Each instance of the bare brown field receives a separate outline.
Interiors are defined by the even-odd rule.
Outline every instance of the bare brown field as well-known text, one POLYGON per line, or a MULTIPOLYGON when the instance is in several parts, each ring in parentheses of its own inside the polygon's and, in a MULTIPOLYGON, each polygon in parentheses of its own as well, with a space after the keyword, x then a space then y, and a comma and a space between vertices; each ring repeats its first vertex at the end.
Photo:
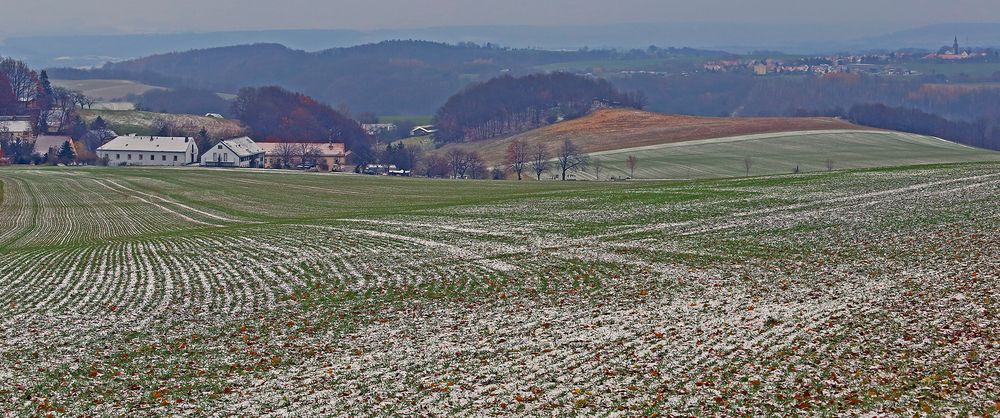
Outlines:
POLYGON ((580 119, 559 123, 506 138, 450 145, 440 148, 439 153, 455 148, 475 149, 487 162, 494 163, 502 161, 507 147, 516 138, 532 143, 540 142, 547 143, 554 147, 565 139, 571 139, 589 153, 706 139, 758 134, 797 131, 848 130, 872 130, 834 118, 722 118, 668 115, 637 110, 614 109, 600 110, 580 119))

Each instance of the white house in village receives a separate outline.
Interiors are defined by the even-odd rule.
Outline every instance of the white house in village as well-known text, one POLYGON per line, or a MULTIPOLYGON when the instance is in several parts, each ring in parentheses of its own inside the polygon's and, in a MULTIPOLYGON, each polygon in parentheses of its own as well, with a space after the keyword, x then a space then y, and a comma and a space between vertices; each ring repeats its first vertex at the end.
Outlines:
POLYGON ((193 138, 185 137, 130 136, 119 136, 97 149, 98 158, 107 159, 109 165, 115 166, 122 165, 151 166, 182 166, 197 163, 199 152, 196 142, 193 138))
POLYGON ((264 162, 265 150, 258 145, 250 137, 241 137, 222 141, 218 144, 205 152, 201 157, 201 165, 212 167, 228 167, 259 168, 264 166, 264 162))

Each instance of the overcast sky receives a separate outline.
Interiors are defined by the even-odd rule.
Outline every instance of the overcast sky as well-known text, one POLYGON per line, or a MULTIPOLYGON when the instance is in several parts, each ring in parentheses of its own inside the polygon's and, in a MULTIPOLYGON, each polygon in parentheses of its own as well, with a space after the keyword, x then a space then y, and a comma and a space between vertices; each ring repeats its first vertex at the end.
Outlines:
POLYGON ((0 0, 0 8, 5 16, 0 32, 7 36, 26 34, 100 34, 315 28, 332 29, 378 29, 491 24, 565 25, 604 23, 693 21, 764 23, 891 23, 894 27, 957 22, 1000 22, 1000 1, 996 0, 497 0, 484 1, 452 0, 61 0, 0 0))

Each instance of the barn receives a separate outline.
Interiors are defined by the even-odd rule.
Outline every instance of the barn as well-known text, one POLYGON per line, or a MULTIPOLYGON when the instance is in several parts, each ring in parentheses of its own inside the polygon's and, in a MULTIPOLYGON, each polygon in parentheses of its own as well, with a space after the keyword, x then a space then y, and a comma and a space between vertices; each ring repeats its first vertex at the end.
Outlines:
POLYGON ((201 165, 209 167, 231 167, 254 168, 263 167, 264 162, 265 150, 248 137, 241 137, 222 141, 211 149, 205 152, 201 158, 201 165))
POLYGON ((116 166, 126 165, 145 166, 183 166, 196 163, 199 155, 197 144, 193 138, 185 137, 140 136, 130 135, 128 136, 119 136, 97 149, 98 157, 107 160, 109 165, 116 166))

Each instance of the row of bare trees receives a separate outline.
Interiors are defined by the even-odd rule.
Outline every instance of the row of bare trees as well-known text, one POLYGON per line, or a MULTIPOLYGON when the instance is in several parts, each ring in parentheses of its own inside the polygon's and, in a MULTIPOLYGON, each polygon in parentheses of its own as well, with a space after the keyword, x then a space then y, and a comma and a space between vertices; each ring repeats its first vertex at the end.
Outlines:
MULTIPOLYGON (((322 158, 322 152, 318 144, 306 143, 301 143, 281 142, 276 147, 275 152, 278 162, 273 165, 277 168, 289 168, 296 165, 307 166, 320 166, 326 162, 322 158)), ((322 169, 328 169, 328 167, 319 167, 322 169)))
POLYGON ((518 180, 522 180, 525 172, 530 168, 535 174, 536 178, 540 180, 542 174, 548 171, 553 159, 556 166, 561 174, 561 179, 565 182, 568 172, 581 170, 587 167, 590 162, 589 156, 583 152, 582 148, 569 139, 565 139, 554 152, 546 144, 539 142, 530 144, 520 139, 514 139, 508 146, 506 154, 506 163, 511 172, 517 175, 518 180))

